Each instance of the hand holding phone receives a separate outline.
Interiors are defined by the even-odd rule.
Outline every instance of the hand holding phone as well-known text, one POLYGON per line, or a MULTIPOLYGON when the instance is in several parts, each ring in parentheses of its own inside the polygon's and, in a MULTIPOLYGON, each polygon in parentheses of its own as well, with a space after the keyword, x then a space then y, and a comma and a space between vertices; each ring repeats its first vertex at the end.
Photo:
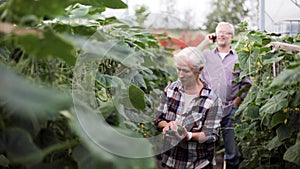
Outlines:
POLYGON ((212 35, 211 38, 213 42, 216 42, 216 38, 218 38, 214 35, 212 35))
POLYGON ((210 39, 215 43, 217 38, 217 36, 215 35, 210 35, 209 38, 210 39))

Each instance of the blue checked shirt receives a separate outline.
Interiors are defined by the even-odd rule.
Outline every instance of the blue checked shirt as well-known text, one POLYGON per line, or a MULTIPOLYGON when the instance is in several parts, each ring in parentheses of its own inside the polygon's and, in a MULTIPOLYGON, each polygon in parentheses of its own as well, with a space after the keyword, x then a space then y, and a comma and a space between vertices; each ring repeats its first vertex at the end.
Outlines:
POLYGON ((160 104, 156 116, 155 122, 156 127, 160 121, 176 121, 187 128, 188 131, 195 132, 203 131, 208 139, 205 143, 201 143, 195 140, 185 141, 178 141, 174 145, 174 140, 167 137, 163 140, 162 166, 166 166, 170 168, 181 169, 194 168, 202 164, 206 161, 212 162, 215 151, 215 142, 219 139, 220 123, 222 116, 222 102, 208 86, 207 84, 203 82, 204 86, 200 93, 191 102, 186 112, 183 112, 184 108, 184 101, 182 85, 180 81, 175 81, 167 86, 164 90, 160 104))

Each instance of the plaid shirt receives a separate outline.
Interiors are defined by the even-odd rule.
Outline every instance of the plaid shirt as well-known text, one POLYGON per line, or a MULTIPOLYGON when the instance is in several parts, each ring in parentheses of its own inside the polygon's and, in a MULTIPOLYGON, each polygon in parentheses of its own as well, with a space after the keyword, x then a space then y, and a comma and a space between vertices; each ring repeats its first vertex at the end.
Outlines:
POLYGON ((197 96, 193 99, 186 112, 182 112, 184 109, 184 101, 182 85, 180 81, 175 81, 166 87, 162 96, 162 99, 158 108, 155 124, 157 126, 160 121, 178 121, 181 125, 186 127, 188 131, 195 132, 203 131, 208 139, 205 143, 201 143, 195 140, 174 142, 174 140, 167 137, 164 138, 163 144, 162 165, 170 168, 181 169, 194 168, 206 161, 212 162, 215 151, 215 142, 219 139, 220 123, 222 115, 222 102, 210 88, 204 82, 204 87, 197 96))

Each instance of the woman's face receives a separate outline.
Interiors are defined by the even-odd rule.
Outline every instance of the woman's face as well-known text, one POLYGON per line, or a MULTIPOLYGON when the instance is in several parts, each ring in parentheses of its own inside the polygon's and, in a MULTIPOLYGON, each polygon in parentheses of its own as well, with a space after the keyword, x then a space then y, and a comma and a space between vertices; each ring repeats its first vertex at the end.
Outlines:
POLYGON ((190 85, 196 83, 196 79, 199 77, 199 73, 192 68, 191 64, 190 64, 186 61, 184 59, 180 59, 177 64, 177 72, 179 80, 181 81, 183 85, 190 85))

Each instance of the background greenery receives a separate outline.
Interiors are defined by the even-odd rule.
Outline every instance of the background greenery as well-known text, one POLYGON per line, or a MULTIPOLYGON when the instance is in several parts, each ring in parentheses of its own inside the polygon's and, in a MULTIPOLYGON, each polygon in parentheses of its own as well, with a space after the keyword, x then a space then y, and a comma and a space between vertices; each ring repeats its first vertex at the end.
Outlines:
POLYGON ((246 75, 250 75, 253 82, 248 94, 237 113, 236 118, 241 120, 241 124, 236 126, 236 135, 244 157, 245 159, 242 164, 242 168, 299 168, 300 162, 300 131, 299 133, 300 125, 299 110, 300 99, 299 86, 300 78, 300 59, 299 54, 300 34, 293 37, 283 36, 272 33, 265 33, 253 31, 248 31, 244 28, 248 23, 239 23, 240 30, 244 30, 236 44, 236 49, 238 52, 240 63, 238 66, 244 70, 242 76, 246 75), (298 45, 298 49, 294 50, 281 48, 271 48, 270 42, 281 42, 287 44, 298 45))
MULTIPOLYGON (((115 155, 99 148, 87 134, 91 132, 97 141, 109 137, 109 133, 105 133, 106 126, 99 121, 99 117, 104 117, 106 122, 116 130, 130 136, 140 138, 154 136, 156 133, 152 121, 162 88, 169 82, 175 79, 175 70, 171 65, 169 49, 165 49, 158 45, 161 40, 169 38, 164 34, 155 35, 143 28, 125 23, 113 17, 107 18, 100 14, 107 8, 124 8, 128 7, 120 0, 106 0, 96 1, 70 0, 60 1, 11 0, 1 1, 0 44, 0 129, 0 164, 2 168, 136 168, 151 169, 155 167, 154 157, 144 158, 128 158, 115 155), (85 121, 88 132, 83 130, 81 121, 85 121), (78 116, 77 111, 87 112, 78 116), (141 117, 147 121, 143 122, 138 121, 141 117)), ((293 44, 300 44, 299 36, 283 38, 277 35, 245 30, 245 22, 239 26, 244 30, 236 44, 241 59, 240 67, 245 70, 243 75, 250 75, 254 83, 238 114, 242 123, 236 127, 240 146, 245 159, 241 167, 246 168, 296 168, 300 166, 299 143, 299 56, 296 52, 281 50, 273 51, 265 45, 272 41, 281 41, 293 44), (272 72, 274 62, 279 71, 275 78, 272 72)), ((123 140, 111 139, 104 143, 110 146, 122 146, 131 148, 132 152, 138 154, 142 152, 150 155, 153 151, 150 145, 133 145, 123 140)))

